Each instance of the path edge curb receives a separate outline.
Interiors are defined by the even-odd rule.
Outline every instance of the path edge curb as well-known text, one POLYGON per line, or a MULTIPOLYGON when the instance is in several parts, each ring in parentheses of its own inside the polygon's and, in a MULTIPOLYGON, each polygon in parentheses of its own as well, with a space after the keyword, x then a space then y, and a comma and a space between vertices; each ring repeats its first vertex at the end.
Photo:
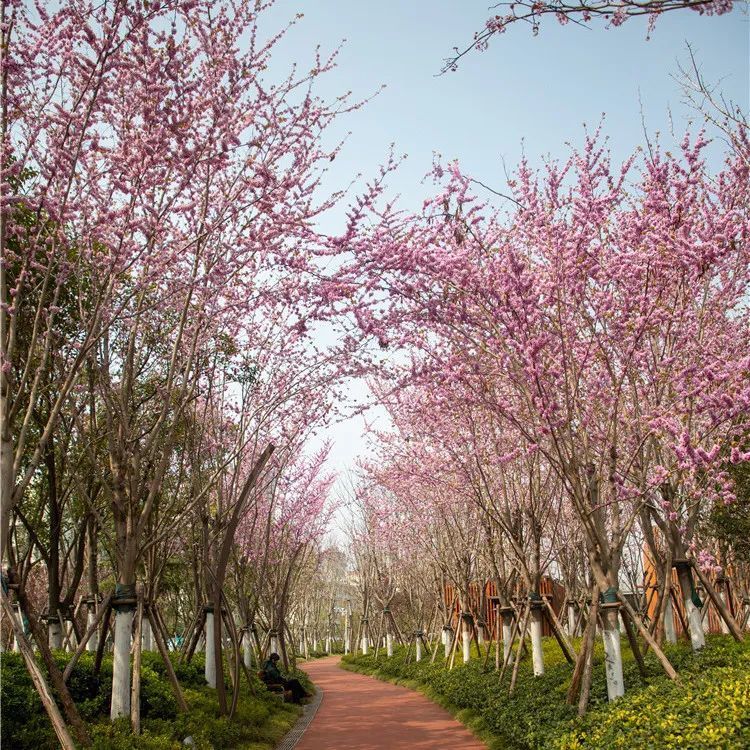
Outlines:
POLYGON ((313 700, 304 706, 302 714, 294 725, 276 746, 274 750, 293 750, 300 741, 308 727, 314 718, 323 699, 323 690, 319 687, 315 685, 316 691, 313 700))

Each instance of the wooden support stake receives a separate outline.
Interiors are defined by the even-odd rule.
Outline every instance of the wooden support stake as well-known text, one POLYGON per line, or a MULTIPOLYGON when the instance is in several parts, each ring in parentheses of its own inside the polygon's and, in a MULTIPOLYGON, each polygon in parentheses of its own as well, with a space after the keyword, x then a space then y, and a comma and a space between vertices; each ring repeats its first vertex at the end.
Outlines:
POLYGON ((656 641, 632 607, 623 596, 619 595, 619 599, 623 606, 643 637, 653 650, 668 677, 675 681, 680 681, 677 673, 656 641))
POLYGON ((529 620, 530 618, 531 608, 530 604, 527 605, 525 610, 523 624, 520 631, 519 642, 519 646, 517 651, 509 689, 509 695, 512 695, 514 691, 521 659, 521 647, 524 641, 528 627, 529 620))
POLYGON ((68 663, 63 673, 63 680, 67 682, 77 662, 84 651, 88 642, 97 630, 100 622, 105 612, 109 607, 111 597, 111 593, 106 598, 102 606, 96 614, 94 619, 79 643, 75 652, 68 663))
POLYGON ((32 681, 52 724, 53 728, 63 750, 75 750, 75 745, 43 675, 37 663, 32 649, 25 635, 14 614, 4 591, 0 596, 3 613, 9 620, 21 653, 32 681))
POLYGON ((634 629, 633 623, 627 610, 623 610, 622 617, 626 633, 630 648, 636 660, 640 675, 645 684, 647 677, 647 671, 643 655, 640 650, 634 629))
POLYGON ((52 688, 62 705, 64 715, 78 743, 84 747, 89 747, 91 743, 88 731, 67 687, 62 678, 62 674, 57 666, 47 642, 47 635, 36 616, 23 586, 20 586, 16 591, 17 598, 22 612, 26 615, 32 635, 46 667, 52 688))
POLYGON ((736 622, 729 612, 721 597, 719 597, 709 580, 700 569, 693 559, 689 562, 696 572, 700 580, 722 619, 724 620, 733 638, 738 642, 743 642, 743 636, 738 627, 736 622))
POLYGON ((184 712, 188 712, 188 707, 175 673, 162 633, 163 623, 155 602, 152 602, 149 607, 149 614, 154 615, 151 619, 152 629, 152 633, 157 643, 157 647, 164 662, 168 678, 170 682, 178 704, 179 709, 184 712))
POLYGON ((589 612, 589 621, 588 626, 589 630, 586 641, 586 647, 580 679, 581 683, 579 700, 577 710, 578 716, 583 716, 587 709, 589 701, 592 676, 594 645, 599 612, 599 588, 595 586, 592 598, 592 603, 589 612))
MULTIPOLYGON (((520 620, 517 611, 513 618, 513 627, 511 633, 511 638, 507 653, 504 658, 502 669, 500 670, 499 681, 502 681, 505 673, 513 658, 513 647, 520 628, 520 620)), ((519 648, 519 655, 520 653, 520 646, 519 648)))
POLYGON ((137 602, 135 628, 133 646, 133 659, 131 688, 130 715, 133 734, 139 735, 141 730, 140 721, 140 699, 141 677, 141 641, 143 610, 143 595, 140 589, 137 595, 137 602))
POLYGON ((232 674, 233 686, 233 692, 228 717, 231 720, 236 711, 239 697, 240 683, 240 650, 238 633, 233 619, 230 613, 229 607, 222 591, 222 598, 226 605, 226 611, 223 616, 225 624, 231 640, 233 649, 233 669, 232 674))
POLYGON ((100 670, 110 623, 112 610, 111 603, 111 598, 107 599, 106 606, 102 606, 103 614, 102 628, 97 648, 94 666, 94 674, 98 677, 100 670))
POLYGON ((543 595, 542 600, 545 606, 549 622, 555 636, 567 661, 572 665, 576 663, 576 655, 574 650, 564 633, 561 625, 552 606, 546 597, 543 595))
MULTIPOLYGON (((596 629, 596 623, 598 611, 598 605, 599 589, 595 586, 592 593, 592 608, 588 611, 588 617, 583 636, 581 647, 566 698, 568 704, 573 705, 578 694, 582 678, 587 670, 590 669, 589 663, 591 656, 596 629)), ((579 611, 583 611, 583 607, 579 607, 579 611)))

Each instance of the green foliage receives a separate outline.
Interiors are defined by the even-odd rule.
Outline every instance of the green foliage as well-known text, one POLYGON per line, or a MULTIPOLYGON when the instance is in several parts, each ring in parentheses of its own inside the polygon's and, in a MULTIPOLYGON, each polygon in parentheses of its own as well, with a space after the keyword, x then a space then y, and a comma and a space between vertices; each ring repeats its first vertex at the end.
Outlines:
MULTIPOLYGON (((248 750, 267 750, 275 745, 294 723, 299 713, 298 707, 282 703, 255 680, 253 684, 254 695, 243 681, 236 714, 232 720, 219 716, 215 692, 204 684, 202 655, 196 655, 190 664, 179 664, 176 653, 170 656, 190 709, 187 714, 180 714, 160 655, 146 651, 142 654, 141 687, 142 735, 131 735, 128 721, 124 719, 112 723, 107 719, 111 697, 112 658, 108 655, 103 661, 99 678, 93 674, 93 654, 84 653, 68 681, 72 696, 89 727, 94 747, 101 750, 177 750, 186 737, 192 736, 196 750, 211 750, 215 748, 240 748, 248 750)), ((20 655, 13 653, 2 653, 2 671, 2 746, 22 750, 56 750, 58 743, 20 655)), ((62 671, 71 655, 56 651, 55 660, 62 671)))
POLYGON ((745 462, 729 466, 728 470, 734 482, 734 486, 737 500, 729 505, 718 503, 713 507, 708 522, 708 534, 719 541, 720 546, 731 551, 735 560, 742 562, 750 562, 750 463, 745 462))
MULTIPOLYGON (((318 650, 309 650, 307 660, 310 660, 322 658, 332 655, 344 655, 343 647, 335 647, 329 652, 318 650)), ((297 654, 295 658, 301 661, 305 661, 305 657, 304 654, 297 654)))
POLYGON ((717 667, 707 673, 687 676, 683 684, 666 683, 650 685, 643 690, 630 693, 610 707, 592 711, 554 745, 560 750, 575 750, 607 748, 660 748, 664 750, 726 750, 750 747, 750 684, 746 664, 742 667, 717 667))
POLYGON ((648 685, 644 685, 631 654, 623 643, 624 675, 627 688, 626 698, 608 704, 601 643, 597 645, 589 714, 579 721, 575 709, 565 702, 571 671, 553 639, 545 639, 545 675, 533 678, 529 658, 521 663, 517 686, 512 696, 508 695, 509 674, 500 684, 497 673, 475 660, 448 671, 439 656, 436 665, 428 661, 404 663, 405 649, 398 649, 392 658, 357 655, 344 657, 344 666, 418 689, 451 711, 493 747, 509 750, 601 750, 612 747, 706 750, 750 747, 750 681, 746 680, 750 663, 750 643, 737 644, 727 637, 709 637, 709 647, 694 655, 686 643, 670 647, 667 654, 682 676, 679 685, 666 679, 652 653, 647 656, 648 685))

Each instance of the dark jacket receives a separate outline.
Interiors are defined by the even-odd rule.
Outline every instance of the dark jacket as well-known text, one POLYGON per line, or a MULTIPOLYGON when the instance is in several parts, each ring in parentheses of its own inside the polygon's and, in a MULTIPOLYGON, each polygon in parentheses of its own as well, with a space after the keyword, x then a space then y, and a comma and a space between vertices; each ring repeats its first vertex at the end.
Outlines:
POLYGON ((270 684, 282 684, 284 679, 274 660, 268 659, 265 663, 263 667, 264 681, 270 684))

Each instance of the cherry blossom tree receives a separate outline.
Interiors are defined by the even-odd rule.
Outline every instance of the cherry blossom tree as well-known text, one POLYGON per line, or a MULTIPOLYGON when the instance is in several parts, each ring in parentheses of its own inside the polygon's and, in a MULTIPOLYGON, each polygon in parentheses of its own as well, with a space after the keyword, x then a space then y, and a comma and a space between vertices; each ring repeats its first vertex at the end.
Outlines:
POLYGON ((471 44, 462 49, 456 47, 453 55, 445 60, 443 72, 456 70, 460 60, 472 51, 484 51, 494 37, 505 32, 511 26, 517 23, 525 23, 530 27, 534 36, 539 33, 544 16, 552 15, 562 25, 573 23, 583 26, 599 21, 606 22, 608 28, 620 26, 628 19, 645 16, 648 20, 649 35, 660 16, 671 11, 689 9, 706 16, 720 15, 731 12, 735 4, 734 0, 600 0, 567 2, 563 0, 540 1, 514 0, 510 2, 500 2, 490 7, 499 12, 487 19, 484 27, 475 33, 471 44))

